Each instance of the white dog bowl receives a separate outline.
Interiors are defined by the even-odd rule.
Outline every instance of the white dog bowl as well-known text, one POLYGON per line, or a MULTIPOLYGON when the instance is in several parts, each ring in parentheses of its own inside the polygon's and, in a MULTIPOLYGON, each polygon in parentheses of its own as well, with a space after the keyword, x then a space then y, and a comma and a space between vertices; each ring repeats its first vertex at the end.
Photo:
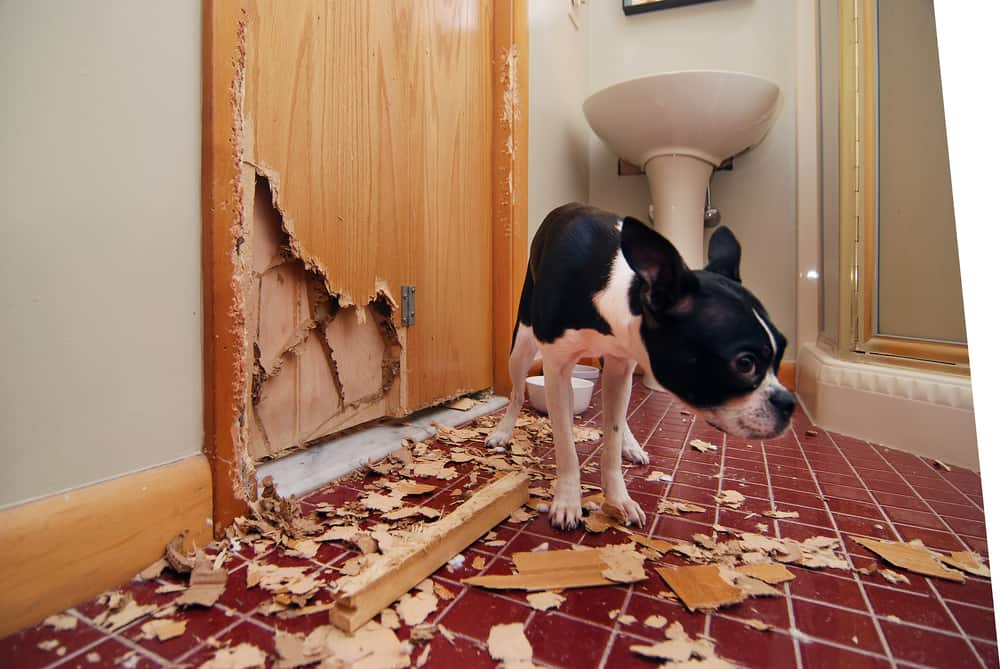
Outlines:
POLYGON ((600 369, 596 367, 585 365, 575 365, 572 374, 573 377, 584 379, 596 383, 600 376, 600 369))
MULTIPOLYGON (((588 408, 593 393, 594 383, 586 379, 571 377, 573 397, 573 414, 580 414, 588 408)), ((547 414, 544 386, 544 376, 531 376, 526 379, 527 391, 529 402, 537 411, 547 414)))

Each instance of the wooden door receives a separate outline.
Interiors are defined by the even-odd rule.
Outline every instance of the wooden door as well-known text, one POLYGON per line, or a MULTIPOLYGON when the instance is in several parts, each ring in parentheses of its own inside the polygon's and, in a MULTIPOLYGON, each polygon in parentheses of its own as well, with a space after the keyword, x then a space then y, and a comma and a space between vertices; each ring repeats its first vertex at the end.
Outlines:
POLYGON ((274 454, 383 415, 401 415, 462 393, 492 385, 491 301, 491 66, 492 18, 490 3, 480 0, 390 1, 248 0, 246 18, 246 58, 242 113, 244 193, 257 191, 249 213, 251 244, 253 275, 247 304, 258 305, 251 452, 258 457, 274 454), (401 321, 401 287, 415 287, 415 320, 411 326, 401 321))
POLYGON ((217 536, 257 492, 253 462, 383 415, 402 415, 461 393, 493 386, 500 394, 509 391, 506 362, 527 251, 527 89, 527 8, 525 0, 295 0, 203 0, 203 259, 205 318, 205 448, 213 469, 214 526, 217 536), (404 325, 399 313, 402 286, 416 288, 416 322, 404 325))

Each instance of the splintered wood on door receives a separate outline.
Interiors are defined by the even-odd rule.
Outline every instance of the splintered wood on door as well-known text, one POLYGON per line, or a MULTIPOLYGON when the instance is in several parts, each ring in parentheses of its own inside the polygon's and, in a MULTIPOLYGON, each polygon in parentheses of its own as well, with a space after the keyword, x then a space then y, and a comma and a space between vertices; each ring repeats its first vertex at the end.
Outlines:
POLYGON ((251 453, 259 459, 385 415, 401 415, 462 393, 492 385, 491 296, 492 3, 480 0, 372 1, 368 2, 247 0, 242 127, 244 214, 244 290, 253 374, 250 429, 251 453), (416 323, 404 327, 399 316, 400 291, 403 285, 416 286, 416 323))

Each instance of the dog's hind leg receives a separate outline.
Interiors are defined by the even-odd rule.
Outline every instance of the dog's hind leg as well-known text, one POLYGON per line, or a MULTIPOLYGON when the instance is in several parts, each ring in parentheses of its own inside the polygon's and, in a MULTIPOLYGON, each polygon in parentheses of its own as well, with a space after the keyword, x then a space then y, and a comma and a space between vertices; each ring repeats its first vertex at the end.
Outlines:
POLYGON ((573 403, 571 379, 571 372, 576 359, 566 357, 557 351, 543 350, 544 384, 546 402, 552 429, 557 471, 557 479, 549 513, 550 523, 557 528, 567 530, 576 528, 582 519, 580 468, 573 435, 573 403))
POLYGON ((630 381, 634 363, 610 356, 605 358, 602 386, 603 408, 603 442, 601 456, 601 479, 606 503, 617 511, 625 520, 627 524, 643 525, 646 519, 644 511, 640 507, 628 494, 622 472, 622 455, 625 436, 628 430, 626 423, 626 415, 630 392, 630 381))
POLYGON ((511 397, 505 415, 485 442, 490 447, 502 446, 510 443, 515 425, 524 400, 525 386, 525 380, 538 348, 537 342, 531 327, 519 322, 517 331, 509 360, 509 371, 512 383, 511 397))

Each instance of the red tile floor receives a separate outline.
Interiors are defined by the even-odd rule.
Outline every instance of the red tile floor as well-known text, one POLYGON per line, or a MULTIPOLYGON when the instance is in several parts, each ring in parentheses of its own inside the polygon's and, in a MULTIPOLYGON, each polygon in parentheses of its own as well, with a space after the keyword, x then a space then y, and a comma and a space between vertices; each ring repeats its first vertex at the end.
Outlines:
MULTIPOLYGON (((663 640, 662 633, 641 624, 653 612, 681 622, 690 635, 703 634, 715 640, 718 655, 738 665, 752 667, 997 667, 998 656, 990 581, 971 577, 962 585, 909 574, 910 584, 891 585, 877 575, 791 567, 797 578, 784 586, 784 598, 754 599, 713 614, 695 614, 653 595, 666 588, 647 562, 648 579, 638 584, 566 591, 566 602, 556 611, 539 612, 528 607, 522 594, 489 592, 461 585, 460 580, 478 572, 470 567, 474 555, 486 558, 482 573, 511 573, 511 553, 548 542, 552 549, 623 541, 614 531, 599 535, 553 530, 544 514, 525 524, 502 524, 497 533, 507 544, 490 548, 481 540, 466 551, 465 567, 453 572, 445 566, 433 576, 459 596, 440 605, 432 620, 457 633, 453 644, 439 635, 432 641, 428 667, 494 667, 484 644, 493 624, 523 621, 538 664, 553 667, 654 667, 655 663, 630 653, 629 645, 663 640), (755 631, 741 623, 744 618, 758 618, 775 626, 771 632, 755 631), (608 617, 613 608, 640 620, 627 626, 608 617)), ((800 411, 786 436, 763 442, 729 438, 681 412, 682 406, 668 395, 650 393, 637 383, 630 404, 630 426, 651 455, 651 464, 628 470, 630 493, 650 515, 643 531, 654 537, 687 540, 695 531, 711 534, 713 523, 752 531, 763 518, 717 506, 712 496, 725 487, 738 490, 748 497, 744 509, 758 511, 772 507, 800 512, 797 520, 768 520, 776 537, 837 536, 856 568, 872 564, 874 557, 847 537, 852 534, 899 540, 920 539, 935 549, 987 551, 981 483, 978 474, 955 467, 945 472, 922 458, 818 429, 815 437, 804 434, 812 427, 800 411), (666 495, 710 507, 706 513, 680 517, 656 514, 657 502, 666 495), (693 437, 719 444, 719 451, 702 453, 685 446, 693 437), (673 474, 673 484, 644 480, 653 468, 673 474)), ((94 601, 69 611, 80 620, 76 630, 65 633, 35 626, 0 641, 0 667, 198 666, 214 654, 214 645, 249 641, 269 653, 274 651, 273 630, 306 631, 327 621, 323 612, 285 622, 253 611, 267 594, 245 588, 245 561, 233 557, 227 591, 215 607, 187 611, 188 634, 167 642, 142 640, 139 621, 111 635, 90 622, 100 608, 94 601), (57 639, 66 650, 61 657, 35 647, 42 639, 57 639)), ((359 495, 361 482, 355 479, 312 493, 303 501, 339 503, 359 495)), ((332 579, 335 567, 352 553, 327 544, 310 563, 332 579)), ((132 582, 123 586, 141 603, 166 603, 176 595, 155 595, 156 583, 132 582)), ((441 489, 429 503, 444 508, 452 503, 451 490, 465 481, 462 476, 441 489)), ((599 461, 598 442, 578 445, 582 463, 599 461)), ((590 409, 577 422, 600 424, 598 389, 590 409)), ((284 565, 304 562, 272 553, 262 559, 284 565)), ((584 482, 599 483, 597 469, 583 475, 584 482)))

